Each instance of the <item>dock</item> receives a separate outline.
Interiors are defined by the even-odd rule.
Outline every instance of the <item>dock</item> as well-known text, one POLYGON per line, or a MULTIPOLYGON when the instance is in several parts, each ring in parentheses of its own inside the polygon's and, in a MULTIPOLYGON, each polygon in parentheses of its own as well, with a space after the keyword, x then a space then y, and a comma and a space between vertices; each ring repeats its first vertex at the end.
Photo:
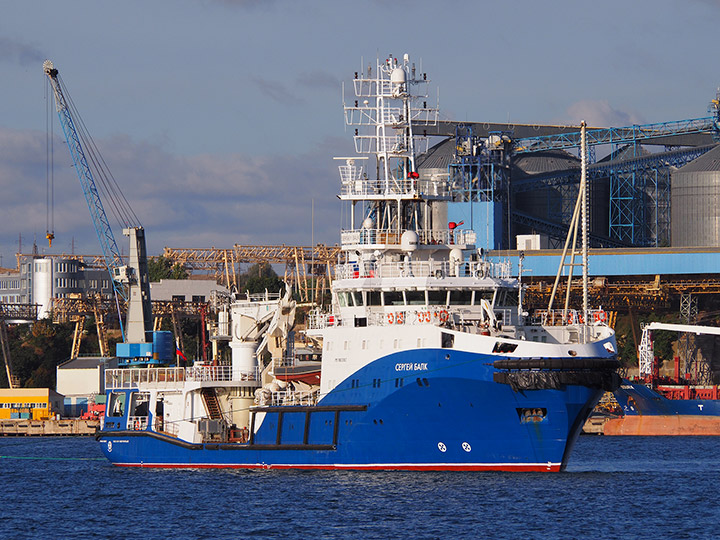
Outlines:
POLYGON ((101 425, 99 419, 89 419, 69 418, 67 419, 36 420, 22 419, 0 420, 0 436, 90 436, 94 435, 101 425))

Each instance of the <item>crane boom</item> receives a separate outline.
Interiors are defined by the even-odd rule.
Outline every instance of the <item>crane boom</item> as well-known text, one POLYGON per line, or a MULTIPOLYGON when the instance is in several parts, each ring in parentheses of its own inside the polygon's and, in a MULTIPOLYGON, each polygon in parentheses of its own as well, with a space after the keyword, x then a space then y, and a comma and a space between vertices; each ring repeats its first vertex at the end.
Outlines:
POLYGON ((48 77, 54 93, 56 107, 62 127, 82 188, 101 247, 105 263, 113 281, 113 287, 116 293, 127 300, 124 289, 114 278, 114 269, 123 266, 123 261, 101 200, 77 130, 58 78, 58 71, 50 60, 46 60, 43 65, 44 71, 48 77))
POLYGON ((145 236, 143 227, 136 223, 137 219, 119 190, 105 184, 105 188, 111 197, 115 210, 124 213, 123 234, 130 239, 129 263, 125 265, 119 251, 96 184, 93 171, 84 149, 84 144, 89 145, 90 156, 96 171, 102 174, 102 159, 92 153, 94 146, 90 137, 78 130, 82 125, 76 115, 58 77, 58 71, 50 60, 46 60, 42 67, 52 86, 57 110, 61 123, 103 253, 103 257, 112 281, 115 294, 124 298, 127 302, 126 328, 123 332, 123 343, 118 343, 116 353, 122 364, 132 365, 165 363, 173 358, 174 349, 171 332, 152 332, 152 316, 145 236))

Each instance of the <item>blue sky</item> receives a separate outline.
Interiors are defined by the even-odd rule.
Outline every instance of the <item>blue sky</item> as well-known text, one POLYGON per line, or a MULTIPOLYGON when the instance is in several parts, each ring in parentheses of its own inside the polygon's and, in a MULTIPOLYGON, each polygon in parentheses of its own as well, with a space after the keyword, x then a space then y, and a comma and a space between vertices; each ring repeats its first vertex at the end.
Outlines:
MULTIPOLYGON (((716 52, 716 22, 720 17, 719 0, 631 2, 547 1, 485 2, 481 1, 369 0, 365 2, 266 0, 63 0, 0 0, 0 240, 1 266, 14 267, 19 234, 27 253, 35 237, 40 250, 46 249, 45 77, 41 65, 46 58, 53 60, 96 143, 147 232, 149 254, 158 254, 164 247, 229 247, 235 244, 311 244, 311 201, 315 203, 314 240, 332 244, 339 241, 340 214, 336 157, 352 151, 351 131, 343 126, 341 83, 378 56, 409 54, 438 88, 442 118, 455 120, 576 124, 583 118, 591 125, 623 125, 702 117, 720 82, 720 60, 716 52)), ((99 253, 99 245, 56 120, 54 252, 99 253)), ((117 228, 118 244, 125 241, 117 228)))

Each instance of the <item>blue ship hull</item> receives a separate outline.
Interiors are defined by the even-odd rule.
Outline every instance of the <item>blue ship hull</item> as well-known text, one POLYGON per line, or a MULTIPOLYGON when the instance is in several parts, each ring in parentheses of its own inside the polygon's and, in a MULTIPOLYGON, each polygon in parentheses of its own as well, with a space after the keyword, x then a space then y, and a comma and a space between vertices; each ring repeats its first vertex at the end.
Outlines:
POLYGON ((625 416, 645 415, 650 416, 693 416, 697 415, 708 416, 720 416, 720 400, 704 399, 669 399, 642 384, 638 384, 623 380, 623 385, 613 393, 625 416))
POLYGON ((460 470, 512 470, 557 471, 565 467, 572 446, 590 412, 604 390, 580 385, 565 385, 561 388, 517 391, 492 379, 495 369, 489 363, 498 358, 458 351, 426 349, 400 352, 378 360, 355 373, 314 406, 257 407, 248 443, 191 443, 147 430, 130 430, 119 420, 112 429, 105 428, 98 435, 102 451, 113 464, 126 466, 272 468, 460 470))

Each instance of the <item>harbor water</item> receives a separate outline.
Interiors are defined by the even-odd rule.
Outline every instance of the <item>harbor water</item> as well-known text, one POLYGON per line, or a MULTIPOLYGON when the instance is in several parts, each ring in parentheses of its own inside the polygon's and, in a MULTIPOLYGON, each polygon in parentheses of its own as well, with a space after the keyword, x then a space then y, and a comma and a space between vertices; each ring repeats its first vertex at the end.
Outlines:
POLYGON ((720 437, 613 437, 585 436, 579 438, 566 473, 501 473, 208 470, 162 470, 112 467, 102 456, 95 440, 87 437, 47 438, 0 438, 0 466, 4 499, 0 515, 0 538, 7 540, 37 538, 107 539, 160 538, 206 539, 214 538, 296 539, 483 538, 567 539, 590 538, 693 539, 720 538, 717 501, 720 488, 720 437))

